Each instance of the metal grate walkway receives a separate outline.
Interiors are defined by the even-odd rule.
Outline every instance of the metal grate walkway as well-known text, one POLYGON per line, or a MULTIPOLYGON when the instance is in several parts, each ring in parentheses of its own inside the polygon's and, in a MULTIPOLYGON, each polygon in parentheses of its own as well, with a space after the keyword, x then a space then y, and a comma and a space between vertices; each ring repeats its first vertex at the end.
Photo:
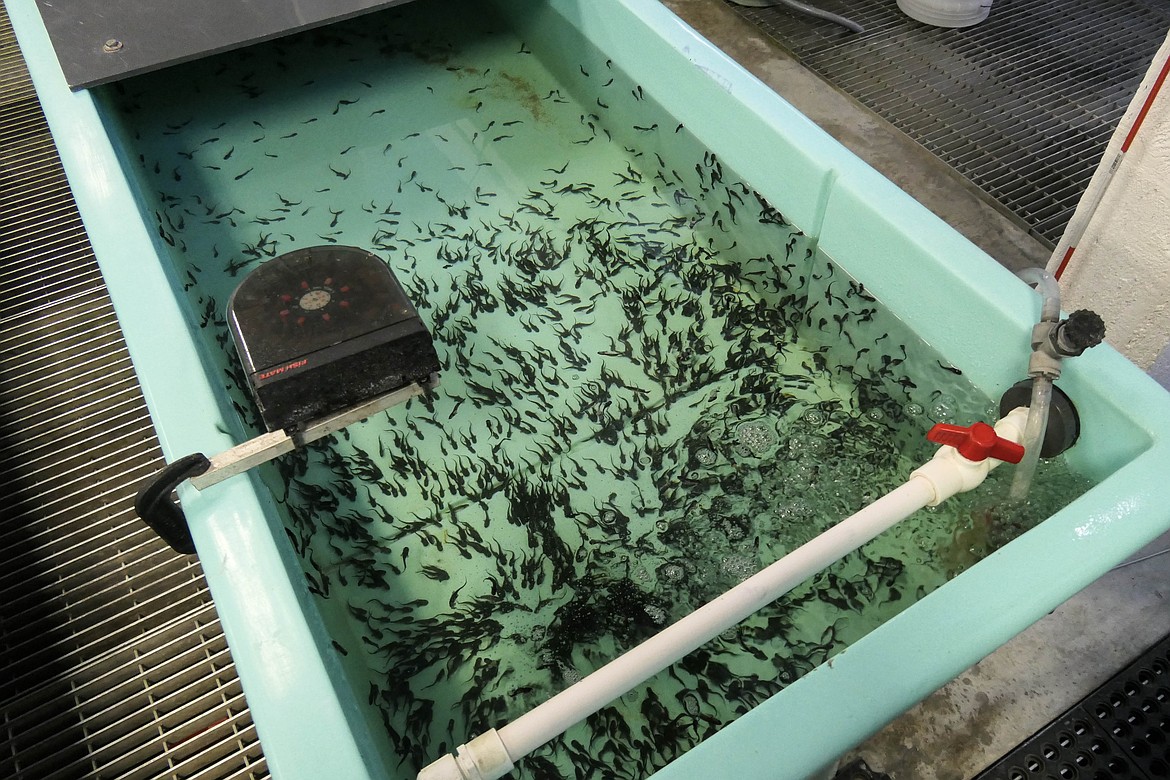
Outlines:
POLYGON ((138 482, 161 466, 161 456, 115 316, 4 10, 0 3, 0 496, 0 778, 267 778, 266 764, 198 561, 175 555, 134 516, 131 504, 138 482))
POLYGON ((861 23, 867 30, 860 34, 780 8, 734 8, 818 74, 890 122, 944 161, 1022 222, 1034 236, 1052 246, 1059 239, 1112 134, 1170 26, 1170 0, 996 0, 986 22, 961 30, 930 27, 903 15, 893 0, 818 0, 813 4, 861 23))

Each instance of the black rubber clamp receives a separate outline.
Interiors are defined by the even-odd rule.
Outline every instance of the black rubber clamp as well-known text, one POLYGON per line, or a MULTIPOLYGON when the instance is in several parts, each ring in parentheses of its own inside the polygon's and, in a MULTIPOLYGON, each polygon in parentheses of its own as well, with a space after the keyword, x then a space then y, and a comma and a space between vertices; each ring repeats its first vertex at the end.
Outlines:
POLYGON ((140 489, 135 501, 135 511, 142 520, 176 551, 183 554, 195 554, 195 546, 184 514, 179 504, 170 495, 183 481, 206 472, 211 466, 209 459, 200 452, 179 459, 169 464, 155 477, 140 489))

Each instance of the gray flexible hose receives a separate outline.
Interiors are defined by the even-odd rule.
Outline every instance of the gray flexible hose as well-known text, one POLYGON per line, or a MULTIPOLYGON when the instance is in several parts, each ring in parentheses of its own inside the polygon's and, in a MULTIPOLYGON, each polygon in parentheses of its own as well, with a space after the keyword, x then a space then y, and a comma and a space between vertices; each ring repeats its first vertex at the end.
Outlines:
POLYGON ((843 26, 856 33, 864 33, 863 26, 845 17, 796 0, 730 0, 735 4, 747 7, 772 7, 781 5, 802 14, 827 20, 843 26))

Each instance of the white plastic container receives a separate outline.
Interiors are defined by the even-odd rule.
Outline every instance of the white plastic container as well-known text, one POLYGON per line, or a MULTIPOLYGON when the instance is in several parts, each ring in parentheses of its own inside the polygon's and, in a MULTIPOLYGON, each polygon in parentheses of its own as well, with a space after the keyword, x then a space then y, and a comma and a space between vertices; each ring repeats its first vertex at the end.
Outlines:
POLYGON ((973 26, 986 18, 991 8, 992 0, 897 0, 899 8, 909 16, 919 21, 936 26, 955 28, 973 26))

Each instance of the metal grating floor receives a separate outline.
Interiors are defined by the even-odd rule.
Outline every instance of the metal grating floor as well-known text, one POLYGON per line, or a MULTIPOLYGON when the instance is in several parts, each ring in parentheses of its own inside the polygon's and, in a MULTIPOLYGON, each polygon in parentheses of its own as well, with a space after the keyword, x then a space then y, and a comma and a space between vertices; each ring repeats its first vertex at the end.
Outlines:
POLYGON ((115 316, 4 10, 0 8, 0 471, 0 778, 262 778, 269 773, 198 561, 176 555, 134 516, 131 504, 138 482, 161 466, 161 456, 115 316))
POLYGON ((734 8, 823 78, 867 106, 947 163, 1024 224, 1035 237, 1052 246, 1058 241, 1090 179, 1115 128, 1170 27, 1170 0, 996 0, 986 22, 961 30, 936 28, 915 21, 901 13, 894 0, 818 0, 815 5, 860 22, 867 30, 861 34, 780 8, 734 8))

